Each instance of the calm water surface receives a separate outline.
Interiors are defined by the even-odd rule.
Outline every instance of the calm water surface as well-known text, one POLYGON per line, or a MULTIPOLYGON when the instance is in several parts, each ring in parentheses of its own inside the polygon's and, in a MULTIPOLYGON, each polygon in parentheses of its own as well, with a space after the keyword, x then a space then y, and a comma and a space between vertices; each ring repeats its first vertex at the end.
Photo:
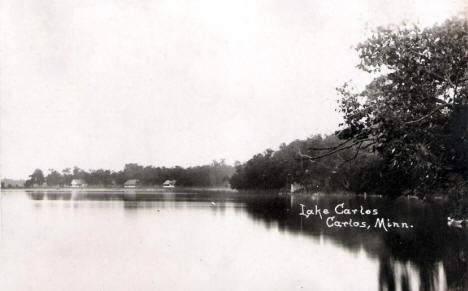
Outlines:
MULTIPOLYGON (((467 290, 468 231, 461 229, 450 229, 444 220, 446 212, 442 203, 427 203, 404 199, 389 202, 383 198, 339 195, 288 196, 209 191, 131 191, 116 190, 112 191, 2 191, 1 196, 0 269, 0 290, 360 290, 467 290), (328 227, 325 220, 313 214, 308 218, 301 215, 302 205, 313 210, 315 206, 332 210, 340 203, 351 209, 378 209, 378 216, 413 225, 412 229, 392 228, 388 232, 381 228, 348 228, 328 227)), ((336 220, 365 222, 373 227, 376 216, 356 214, 337 216, 336 220)))

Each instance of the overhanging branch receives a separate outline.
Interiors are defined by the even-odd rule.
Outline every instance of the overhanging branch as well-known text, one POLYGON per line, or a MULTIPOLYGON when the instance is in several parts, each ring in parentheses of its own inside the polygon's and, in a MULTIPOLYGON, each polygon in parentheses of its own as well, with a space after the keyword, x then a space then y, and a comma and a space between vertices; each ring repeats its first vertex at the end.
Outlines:
MULTIPOLYGON (((311 160, 317 160, 334 154, 344 150, 352 148, 354 146, 359 144, 359 150, 360 148, 364 142, 369 141, 373 141, 371 144, 375 143, 375 140, 372 138, 367 138, 365 139, 360 139, 351 143, 351 144, 344 146, 347 143, 343 143, 342 142, 341 147, 336 146, 328 148, 323 148, 325 149, 329 149, 329 151, 323 154, 316 156, 312 156, 304 154, 299 151, 298 153, 301 158, 311 160)), ((351 140, 346 141, 349 142, 353 140, 351 140)), ((370 145, 366 145, 366 147, 368 146, 370 145)))
POLYGON ((335 146, 323 148, 319 148, 309 147, 309 150, 331 150, 336 149, 342 146, 343 146, 351 141, 352 140, 347 140, 335 146))
POLYGON ((412 124, 417 123, 427 118, 428 118, 441 109, 450 105, 446 104, 442 104, 438 106, 433 110, 429 113, 423 116, 422 117, 415 120, 405 122, 405 124, 412 124))

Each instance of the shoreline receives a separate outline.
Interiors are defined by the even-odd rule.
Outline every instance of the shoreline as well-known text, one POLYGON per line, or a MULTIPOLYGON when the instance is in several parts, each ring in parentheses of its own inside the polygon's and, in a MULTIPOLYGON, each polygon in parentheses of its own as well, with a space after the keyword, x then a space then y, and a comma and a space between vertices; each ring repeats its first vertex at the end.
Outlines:
MULTIPOLYGON (((18 187, 12 188, 0 188, 0 192, 15 192, 19 191, 34 192, 93 192, 97 193, 114 192, 148 192, 153 191, 159 193, 170 193, 184 191, 196 191, 219 192, 227 192, 243 194, 260 195, 296 196, 297 197, 312 197, 332 195, 335 196, 351 196, 367 198, 389 198, 389 196, 373 193, 369 194, 365 193, 355 193, 347 191, 340 191, 330 192, 326 191, 310 192, 301 192, 291 193, 286 191, 270 190, 235 189, 226 187, 177 187, 173 188, 155 187, 148 186, 148 187, 127 188, 121 187, 92 187, 80 188, 64 187, 22 188, 18 187)), ((391 200, 399 200, 403 199, 425 201, 417 196, 401 194, 401 195, 395 197, 391 200)), ((442 195, 435 195, 428 202, 432 200, 446 200, 449 198, 442 195)))
POLYGON ((72 191, 81 192, 104 192, 111 191, 115 192, 136 191, 162 191, 169 192, 189 190, 198 191, 218 191, 233 192, 237 192, 237 190, 231 188, 219 187, 177 187, 173 188, 153 187, 139 187, 135 188, 113 187, 95 187, 77 188, 67 187, 51 188, 47 187, 41 188, 21 188, 1 188, 0 191, 3 192, 11 192, 18 191, 37 192, 43 191, 54 192, 68 192, 72 191))

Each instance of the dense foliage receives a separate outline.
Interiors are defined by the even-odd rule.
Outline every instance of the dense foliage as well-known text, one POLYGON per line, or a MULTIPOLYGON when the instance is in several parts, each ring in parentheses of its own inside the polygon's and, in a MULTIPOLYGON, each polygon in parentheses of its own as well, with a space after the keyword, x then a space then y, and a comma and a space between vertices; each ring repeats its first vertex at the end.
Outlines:
POLYGON ((420 196, 424 196, 432 190, 459 186, 466 183, 468 172, 468 106, 467 87, 468 75, 467 71, 468 59, 468 20, 450 20, 443 24, 421 30, 417 27, 380 28, 372 37, 360 44, 357 48, 361 61, 359 68, 377 77, 362 91, 357 93, 346 84, 339 90, 342 95, 340 110, 343 114, 345 127, 340 136, 352 144, 359 146, 364 143, 372 144, 370 148, 382 158, 385 166, 382 172, 385 178, 384 182, 390 183, 395 192, 410 191, 420 196))
POLYGON ((277 189, 295 182, 305 185, 307 190, 324 189, 345 189, 359 192, 368 191, 379 192, 390 195, 415 194, 421 197, 437 191, 459 195, 468 190, 468 101, 467 97, 468 33, 468 20, 455 19, 430 28, 423 29, 413 26, 379 28, 373 36, 357 46, 361 62, 358 67, 375 78, 362 90, 357 92, 349 83, 338 89, 341 96, 338 110, 342 113, 344 121, 336 135, 323 139, 316 137, 282 146, 277 152, 269 150, 255 156, 244 164, 236 166, 236 172, 231 180, 232 186, 239 189, 277 189))
POLYGON ((43 173, 42 170, 38 169, 37 169, 28 177, 30 178, 26 181, 25 186, 40 185, 41 185, 45 182, 45 178, 43 173))
POLYGON ((338 145, 342 142, 334 135, 324 137, 317 135, 305 140, 296 140, 288 145, 282 144, 277 151, 267 150, 263 154, 258 154, 245 163, 236 165, 236 171, 230 181, 232 187, 238 189, 250 189, 267 190, 284 188, 293 183, 298 183, 305 187, 305 191, 314 191, 323 190, 327 191, 340 190, 359 192, 374 191, 378 186, 378 173, 382 163, 375 155, 362 153, 355 157, 355 150, 350 148, 333 155, 327 155, 316 161, 307 158, 307 155, 301 154, 312 148, 319 149, 328 149, 338 145))
POLYGON ((135 163, 126 164, 123 170, 119 171, 114 171, 101 169, 86 171, 77 167, 64 169, 61 173, 53 169, 49 169, 49 173, 44 177, 43 172, 37 168, 27 181, 25 186, 42 185, 47 182, 47 186, 64 186, 69 185, 73 179, 83 179, 88 185, 103 186, 120 186, 130 179, 138 179, 142 185, 160 185, 167 180, 176 180, 178 186, 205 187, 225 187, 229 185, 228 180, 234 171, 234 167, 227 165, 222 159, 220 162, 214 161, 209 165, 185 168, 179 167, 165 168, 167 167, 142 166, 135 163))

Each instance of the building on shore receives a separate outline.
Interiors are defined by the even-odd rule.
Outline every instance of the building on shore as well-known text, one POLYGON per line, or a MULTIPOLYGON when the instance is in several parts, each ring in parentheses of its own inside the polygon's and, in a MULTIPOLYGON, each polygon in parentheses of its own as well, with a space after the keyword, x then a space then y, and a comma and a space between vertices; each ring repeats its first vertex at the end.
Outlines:
POLYGON ((293 183, 291 183, 290 188, 290 193, 297 193, 305 190, 305 188, 302 184, 295 182, 293 183))
POLYGON ((162 187, 163 185, 163 188, 175 188, 176 180, 167 180, 163 183, 162 187))
POLYGON ((140 184, 139 180, 137 179, 131 179, 127 180, 124 184, 124 188, 135 188, 139 186, 140 184))
POLYGON ((88 186, 86 182, 82 179, 73 179, 71 182, 70 186, 73 188, 86 188, 88 186))

